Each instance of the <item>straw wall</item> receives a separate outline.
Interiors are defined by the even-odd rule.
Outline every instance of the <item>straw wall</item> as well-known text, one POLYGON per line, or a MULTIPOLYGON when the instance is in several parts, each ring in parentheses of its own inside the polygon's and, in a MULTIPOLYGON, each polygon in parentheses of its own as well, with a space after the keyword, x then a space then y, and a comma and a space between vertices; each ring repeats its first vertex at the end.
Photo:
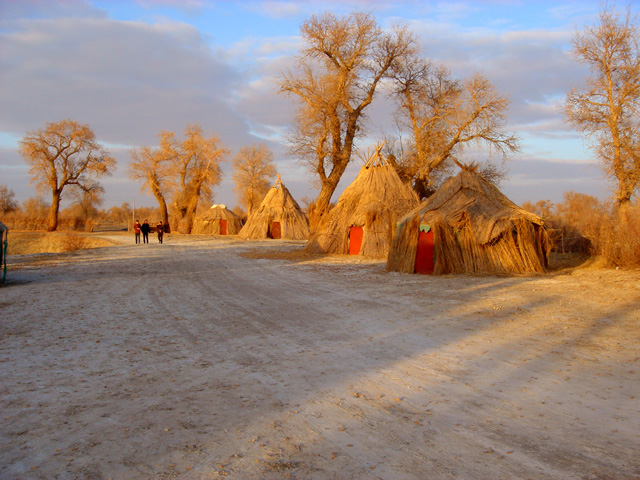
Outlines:
POLYGON ((396 228, 395 233, 388 256, 387 265, 387 270, 405 273, 414 273, 419 232, 420 219, 419 215, 415 215, 407 221, 399 224, 396 228))
POLYGON ((414 216, 398 228, 387 262, 387 270, 408 273, 414 273, 420 222, 429 224, 434 234, 434 274, 514 274, 541 273, 547 271, 548 238, 543 227, 524 220, 517 220, 512 223, 512 228, 507 230, 492 242, 487 244, 479 243, 467 218, 454 227, 442 219, 432 218, 428 220, 414 216))
POLYGON ((546 254, 543 254, 543 245, 538 245, 542 231, 541 227, 522 220, 517 220, 513 222, 511 231, 507 230, 492 242, 487 244, 480 244, 468 224, 457 231, 445 223, 436 224, 434 230, 434 240, 437 247, 434 269, 434 274, 446 274, 450 273, 469 274, 510 274, 541 273, 546 271, 546 254))

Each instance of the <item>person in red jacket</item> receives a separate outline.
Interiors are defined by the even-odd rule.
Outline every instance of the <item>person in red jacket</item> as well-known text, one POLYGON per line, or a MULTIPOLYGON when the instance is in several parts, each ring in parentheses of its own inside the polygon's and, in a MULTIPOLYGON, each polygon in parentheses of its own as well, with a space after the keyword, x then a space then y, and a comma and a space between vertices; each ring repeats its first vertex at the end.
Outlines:
POLYGON ((141 225, 139 221, 140 220, 136 220, 133 226, 133 228, 135 236, 135 242, 136 244, 140 244, 140 239, 141 225))

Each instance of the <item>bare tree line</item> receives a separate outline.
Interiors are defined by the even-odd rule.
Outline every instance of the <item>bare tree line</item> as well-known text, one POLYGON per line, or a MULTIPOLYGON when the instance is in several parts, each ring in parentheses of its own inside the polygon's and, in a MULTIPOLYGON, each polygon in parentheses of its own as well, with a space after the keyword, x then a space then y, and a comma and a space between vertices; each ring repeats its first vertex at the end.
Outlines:
MULTIPOLYGON (((152 193, 158 202, 164 224, 177 223, 177 230, 181 233, 191 233, 195 216, 200 202, 211 203, 215 186, 220 183, 222 176, 220 164, 229 158, 229 150, 223 146, 217 137, 205 137, 201 128, 197 125, 189 125, 185 130, 183 140, 179 140, 173 132, 160 132, 160 146, 155 149, 146 146, 132 150, 131 155, 133 161, 129 167, 129 176, 141 183, 143 191, 147 190, 152 193), (168 218, 170 210, 173 214, 173 219, 168 218)), ((259 204, 269 188, 269 181, 277 174, 273 162, 273 155, 266 145, 261 143, 246 147, 242 147, 233 160, 234 173, 233 175, 240 204, 250 210, 259 204)))
POLYGON ((549 200, 541 200, 535 203, 529 202, 522 203, 523 208, 542 217, 545 221, 551 236, 554 251, 560 254, 581 254, 585 256, 600 256, 611 266, 640 266, 640 202, 636 200, 627 207, 624 223, 620 223, 618 217, 619 210, 615 202, 602 201, 595 197, 571 191, 566 191, 561 202, 555 204, 549 200))

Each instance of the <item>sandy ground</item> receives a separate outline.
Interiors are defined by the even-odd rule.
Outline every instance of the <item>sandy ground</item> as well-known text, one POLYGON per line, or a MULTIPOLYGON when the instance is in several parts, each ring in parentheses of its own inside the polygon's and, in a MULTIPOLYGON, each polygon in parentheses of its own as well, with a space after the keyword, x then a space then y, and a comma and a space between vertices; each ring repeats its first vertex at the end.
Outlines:
POLYGON ((339 257, 304 262, 240 256, 256 247, 269 251, 300 247, 296 242, 253 242, 207 237, 184 240, 168 236, 167 243, 136 246, 128 236, 123 245, 67 254, 17 256, 10 258, 9 284, 0 288, 0 478, 5 479, 284 479, 640 479, 640 273, 591 269, 525 278, 422 276, 385 273, 383 263, 339 257))

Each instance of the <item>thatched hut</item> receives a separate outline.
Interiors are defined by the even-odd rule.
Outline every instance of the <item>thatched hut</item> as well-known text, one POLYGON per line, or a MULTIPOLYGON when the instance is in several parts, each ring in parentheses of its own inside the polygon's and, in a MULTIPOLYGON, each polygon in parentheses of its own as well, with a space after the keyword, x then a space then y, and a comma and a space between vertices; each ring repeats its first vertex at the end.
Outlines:
POLYGON ((450 273, 469 274, 521 274, 547 271, 549 242, 543 219, 519 207, 471 168, 466 167, 456 176, 448 179, 436 193, 403 218, 398 224, 387 264, 388 270, 410 273, 446 274, 450 273))
POLYGON ((192 232, 194 234, 227 235, 234 235, 238 234, 243 224, 242 219, 230 210, 223 204, 213 205, 211 208, 197 217, 194 221, 192 232))
POLYGON ((357 177, 345 190, 334 207, 326 215, 309 241, 306 250, 310 252, 359 255, 370 258, 385 258, 389 250, 396 221, 419 204, 417 196, 409 186, 403 183, 394 169, 380 154, 380 147, 361 169, 357 177))
POLYGON ((279 239, 306 240, 309 236, 309 225, 308 218, 282 182, 279 174, 276 182, 268 192, 259 207, 252 212, 239 233, 240 238, 262 239, 269 238, 279 239))

